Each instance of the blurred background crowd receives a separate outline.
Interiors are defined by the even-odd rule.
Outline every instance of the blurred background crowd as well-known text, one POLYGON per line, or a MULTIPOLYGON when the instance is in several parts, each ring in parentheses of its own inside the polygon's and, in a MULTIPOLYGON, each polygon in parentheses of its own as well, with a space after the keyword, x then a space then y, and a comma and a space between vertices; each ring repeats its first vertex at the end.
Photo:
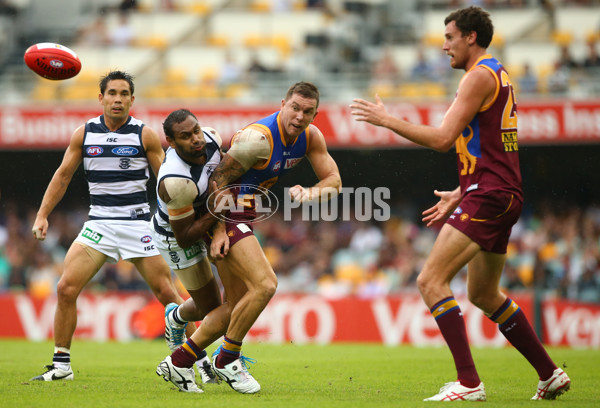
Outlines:
POLYGON ((495 35, 490 51, 506 65, 513 81, 522 95, 583 97, 598 96, 600 92, 598 43, 600 38, 600 0, 361 0, 57 0, 47 2, 24 0, 2 0, 0 10, 0 41, 3 51, 0 61, 0 87, 7 101, 94 101, 98 77, 114 66, 118 66, 135 74, 140 95, 146 101, 185 100, 236 103, 265 102, 279 97, 279 89, 298 77, 319 83, 324 101, 337 101, 377 92, 384 98, 419 99, 452 97, 461 72, 452 72, 442 51, 444 18, 451 9, 471 4, 480 5, 493 12, 495 35), (71 81, 56 82, 39 80, 22 68, 22 51, 35 42, 58 42, 75 50, 83 62, 82 72, 71 81))
MULTIPOLYGON (((438 231, 434 228, 425 228, 416 213, 410 215, 398 204, 389 220, 383 222, 333 221, 302 221, 300 214, 294 214, 291 221, 284 221, 280 211, 267 220, 255 224, 255 231, 278 276, 278 292, 314 293, 333 298, 351 295, 367 298, 416 290, 415 279, 432 246, 438 231)), ((581 208, 574 206, 558 211, 551 205, 543 206, 534 214, 524 215, 513 230, 508 251, 508 260, 501 283, 504 288, 511 291, 538 289, 550 297, 600 303, 600 205, 581 208)), ((31 229, 37 208, 25 208, 15 202, 4 202, 0 220, 0 290, 27 290, 34 296, 44 297, 55 292, 65 254, 87 216, 87 209, 57 211, 50 217, 49 237, 41 243, 32 238, 31 229)), ((147 290, 147 285, 130 263, 122 261, 114 265, 106 264, 90 284, 90 290, 147 290)), ((462 270, 452 289, 457 295, 464 294, 466 273, 462 270)))
MULTIPOLYGON (((290 84, 300 79, 316 82, 322 93, 322 102, 348 103, 354 96, 372 97, 375 92, 387 100, 452 99, 462 72, 453 72, 442 49, 444 18, 450 10, 470 4, 481 5, 492 12, 496 30, 491 52, 505 63, 521 98, 600 98, 600 0, 378 0, 356 1, 328 0, 65 0, 1 0, 0 5, 0 90, 5 105, 16 104, 95 103, 99 76, 116 67, 135 74, 137 103, 232 104, 277 103, 290 84), (25 68, 22 59, 23 49, 39 41, 59 42, 75 50, 83 62, 82 72, 71 81, 41 80, 25 68)), ((254 227, 279 278, 279 292, 317 293, 330 297, 353 295, 369 297, 415 290, 415 279, 433 243, 438 230, 424 227, 417 204, 393 197, 391 218, 383 222, 334 221, 284 221, 278 213, 254 227)), ((583 182, 567 178, 555 183, 547 178, 534 205, 514 227, 502 285, 511 291, 538 289, 548 296, 600 303, 600 206, 597 194, 581 202, 575 197, 562 206, 552 205, 561 184, 583 182)), ((0 200, 0 290, 26 290, 38 297, 54 293, 66 252, 88 214, 83 201, 58 209, 51 215, 49 236, 43 243, 32 239, 31 228, 45 185, 37 185, 29 197, 2 196, 0 200)), ((89 287, 99 290, 147 290, 146 284, 128 262, 104 266, 89 287)), ((454 283, 455 294, 465 292, 463 270, 454 283)), ((455 170, 448 171, 447 178, 455 180, 455 170)), ((394 189, 395 180, 387 179, 387 185, 394 189)), ((411 180, 413 189, 420 180, 411 180)))

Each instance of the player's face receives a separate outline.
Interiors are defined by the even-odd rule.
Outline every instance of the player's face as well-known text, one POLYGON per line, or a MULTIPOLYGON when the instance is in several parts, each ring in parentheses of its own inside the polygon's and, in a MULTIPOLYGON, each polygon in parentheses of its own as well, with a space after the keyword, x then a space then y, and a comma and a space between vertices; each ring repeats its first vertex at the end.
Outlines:
POLYGON ((107 83, 105 93, 100 95, 100 101, 103 107, 104 116, 112 120, 117 121, 123 120, 127 118, 129 114, 129 111, 134 101, 134 97, 131 93, 129 83, 124 80, 112 80, 107 83))
POLYGON ((463 36, 462 32, 458 29, 454 21, 452 21, 446 25, 445 32, 445 41, 442 49, 451 57, 450 62, 451 67, 455 69, 465 69, 468 59, 468 49, 469 51, 468 41, 471 35, 463 36))
POLYGON ((317 113, 317 100, 306 98, 298 94, 293 94, 291 98, 287 101, 283 100, 281 110, 281 124, 287 140, 293 140, 299 136, 310 124, 314 119, 317 113))
POLYGON ((193 116, 188 116, 184 121, 173 125, 174 138, 168 138, 169 145, 175 149, 180 157, 185 160, 193 163, 197 163, 204 160, 205 154, 206 141, 204 135, 198 122, 193 116))

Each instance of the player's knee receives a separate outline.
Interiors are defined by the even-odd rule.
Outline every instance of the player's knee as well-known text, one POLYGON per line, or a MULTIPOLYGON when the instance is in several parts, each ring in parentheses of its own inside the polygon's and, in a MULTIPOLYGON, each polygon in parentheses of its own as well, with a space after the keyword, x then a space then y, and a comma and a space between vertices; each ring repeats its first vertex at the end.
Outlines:
POLYGON ((158 301, 164 306, 172 302, 177 303, 181 303, 181 298, 174 289, 173 285, 166 283, 160 285, 153 288, 154 293, 158 301))
POLYGON ((421 273, 417 276, 416 283, 418 289, 419 289, 420 293, 427 293, 430 289, 432 285, 431 280, 427 278, 425 274, 421 273))
POLYGON ((258 295, 267 303, 274 295, 276 291, 277 287, 277 279, 274 273, 272 275, 264 279, 261 283, 258 289, 258 295))
POLYGON ((65 280, 61 279, 57 285, 57 295, 59 302, 75 302, 79 295, 80 289, 65 280))

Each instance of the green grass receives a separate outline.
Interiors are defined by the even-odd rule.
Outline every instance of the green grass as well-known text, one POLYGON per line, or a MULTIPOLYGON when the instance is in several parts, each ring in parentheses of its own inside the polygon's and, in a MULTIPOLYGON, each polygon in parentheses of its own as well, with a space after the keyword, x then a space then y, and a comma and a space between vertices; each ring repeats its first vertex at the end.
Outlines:
MULTIPOLYGON (((20 340, 0 340, 0 405, 4 407, 161 407, 193 408, 266 407, 399 407, 432 406, 440 403, 425 403, 421 400, 432 395, 446 382, 455 379, 455 371, 447 348, 388 347, 376 345, 347 344, 323 346, 310 345, 300 346, 291 344, 280 346, 251 343, 244 346, 245 354, 258 360, 251 370, 262 386, 262 391, 254 395, 237 394, 225 384, 204 386, 205 394, 182 394, 170 383, 165 382, 154 373, 156 366, 169 353, 163 341, 137 341, 129 343, 102 343, 75 341, 72 348, 72 358, 75 380, 49 383, 31 382, 30 378, 41 373, 44 365, 50 363, 53 347, 50 342, 36 343, 20 340)), ((598 405, 600 398, 600 351, 551 348, 548 353, 560 365, 565 365, 572 382, 572 390, 554 402, 528 401, 535 391, 537 379, 535 372, 513 348, 497 349, 474 349, 473 353, 480 375, 486 386, 489 407, 516 407, 552 403, 562 407, 582 407, 598 405)))

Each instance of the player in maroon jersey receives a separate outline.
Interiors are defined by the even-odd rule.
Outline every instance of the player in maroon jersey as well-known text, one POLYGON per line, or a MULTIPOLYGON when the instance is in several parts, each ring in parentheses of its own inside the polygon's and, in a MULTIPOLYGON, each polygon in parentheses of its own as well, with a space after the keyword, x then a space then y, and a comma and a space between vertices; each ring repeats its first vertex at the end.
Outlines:
POLYGON ((518 153, 517 112, 513 86, 501 63, 486 52, 493 35, 493 26, 488 13, 476 6, 453 11, 445 20, 445 39, 443 50, 449 55, 452 68, 465 70, 454 100, 439 127, 413 124, 388 114, 378 94, 375 103, 356 98, 350 106, 356 120, 387 128, 415 143, 444 153, 454 146, 457 154, 460 186, 453 191, 433 191, 440 199, 437 204, 423 212, 423 220, 429 226, 445 220, 431 252, 417 280, 418 287, 452 353, 457 371, 457 381, 446 384, 437 394, 425 401, 486 400, 486 394, 474 364, 468 342, 463 316, 450 288, 450 282, 463 267, 467 266, 467 290, 469 300, 499 325, 499 329, 507 339, 534 367, 539 377, 538 389, 532 399, 554 399, 569 389, 571 380, 550 358, 519 306, 499 290, 499 282, 506 258, 506 251, 511 229, 520 216, 523 201, 518 153))

